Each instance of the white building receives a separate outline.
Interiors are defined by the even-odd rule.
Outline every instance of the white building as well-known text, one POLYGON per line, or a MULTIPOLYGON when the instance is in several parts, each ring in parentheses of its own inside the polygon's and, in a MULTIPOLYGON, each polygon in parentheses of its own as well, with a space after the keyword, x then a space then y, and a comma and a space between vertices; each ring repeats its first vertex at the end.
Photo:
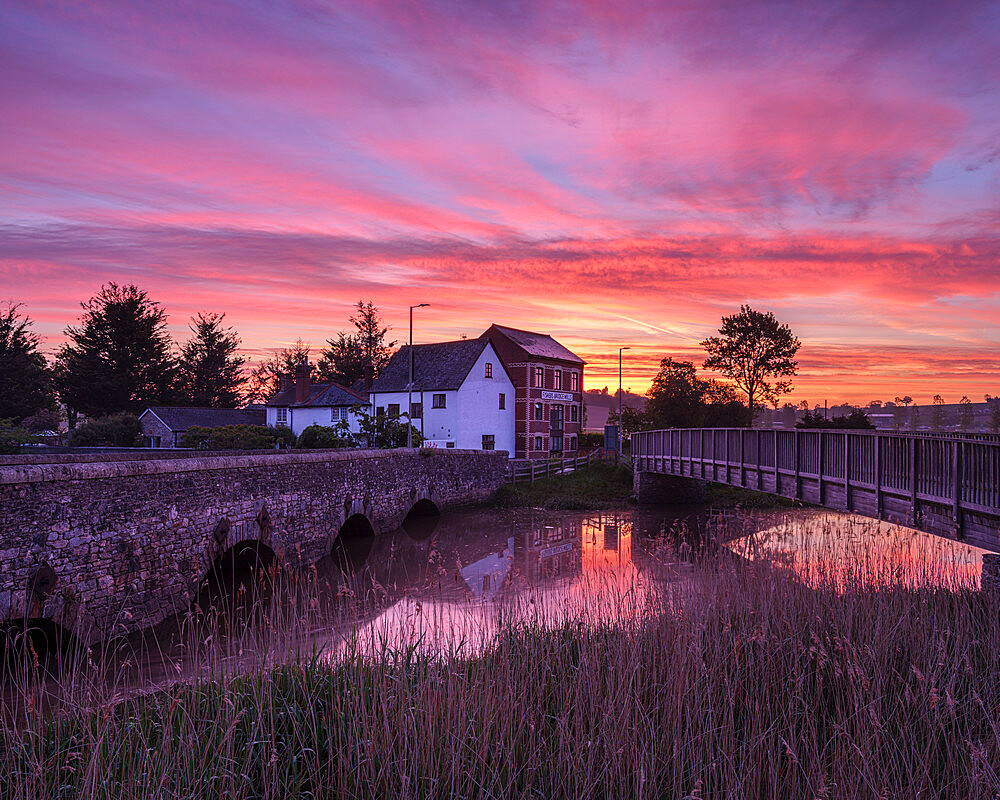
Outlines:
MULTIPOLYGON (((513 457, 515 442, 515 420, 514 385, 492 344, 485 338, 413 346, 413 377, 411 418, 415 427, 422 432, 426 446, 444 448, 505 450, 513 457)), ((393 357, 371 387, 370 400, 375 414, 404 415, 407 407, 409 371, 409 347, 403 346, 393 357)))
POLYGON ((297 371, 294 381, 282 386, 278 393, 265 404, 267 425, 271 427, 289 427, 297 437, 309 425, 332 427, 346 420, 352 433, 359 433, 360 417, 352 408, 368 407, 368 398, 356 388, 348 388, 335 383, 310 383, 307 365, 301 365, 297 371))

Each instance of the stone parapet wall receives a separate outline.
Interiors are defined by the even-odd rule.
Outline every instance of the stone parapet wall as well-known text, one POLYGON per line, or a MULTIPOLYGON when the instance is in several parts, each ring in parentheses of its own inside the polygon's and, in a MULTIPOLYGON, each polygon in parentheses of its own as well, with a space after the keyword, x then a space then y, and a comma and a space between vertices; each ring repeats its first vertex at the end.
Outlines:
POLYGON ((329 553, 344 521, 357 514, 365 515, 377 533, 395 529, 418 500, 430 500, 439 509, 489 501, 506 478, 507 462, 504 452, 381 450, 377 451, 322 451, 234 455, 230 454, 171 459, 8 465, 0 468, 0 620, 26 617, 52 619, 88 643, 150 626, 186 608, 215 559, 239 541, 259 541, 273 549, 280 562, 289 567, 308 566, 329 553))

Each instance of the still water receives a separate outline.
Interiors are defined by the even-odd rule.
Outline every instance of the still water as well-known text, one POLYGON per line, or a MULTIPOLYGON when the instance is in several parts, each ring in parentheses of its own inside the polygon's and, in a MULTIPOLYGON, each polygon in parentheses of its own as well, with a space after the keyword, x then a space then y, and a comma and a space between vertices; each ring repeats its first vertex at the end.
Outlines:
MULTIPOLYGON (((719 545, 738 559, 765 559, 810 585, 842 589, 857 582, 919 584, 966 588, 978 586, 981 550, 867 519, 820 510, 715 512, 687 507, 585 512, 529 510, 468 510, 408 521, 399 531, 378 537, 341 535, 333 554, 303 573, 289 575, 276 568, 271 552, 248 547, 220 566, 187 612, 149 631, 86 654, 87 680, 73 678, 77 691, 82 684, 95 703, 198 677, 243 671, 299 657, 329 659, 350 655, 421 650, 465 655, 480 652, 512 625, 625 624, 662 612, 667 605, 713 575, 698 564, 719 545)), ((65 692, 65 676, 52 675, 44 683, 53 703, 65 692)), ((4 688, 4 706, 17 693, 4 688)))

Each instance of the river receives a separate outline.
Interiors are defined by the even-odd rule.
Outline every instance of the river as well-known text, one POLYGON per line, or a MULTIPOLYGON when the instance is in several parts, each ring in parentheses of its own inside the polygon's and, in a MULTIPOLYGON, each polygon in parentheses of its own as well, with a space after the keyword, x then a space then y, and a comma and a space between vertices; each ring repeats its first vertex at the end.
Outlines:
MULTIPOLYGON (((221 566, 186 613, 146 632, 80 655, 71 675, 53 665, 37 685, 41 701, 54 704, 72 695, 75 701, 97 704, 178 681, 251 670, 298 657, 328 659, 418 648, 444 653, 475 655, 510 625, 629 624, 663 611, 670 597, 711 579, 711 571, 698 568, 699 555, 714 553, 719 542, 730 561, 765 559, 810 585, 839 591, 856 584, 929 584, 962 590, 978 586, 981 550, 872 520, 820 510, 720 511, 686 507, 594 512, 473 509, 413 520, 392 534, 374 537, 342 537, 332 555, 304 572, 291 576, 276 569, 270 553, 249 547, 221 566)), ((8 681, 3 693, 8 712, 24 699, 23 683, 8 681)))

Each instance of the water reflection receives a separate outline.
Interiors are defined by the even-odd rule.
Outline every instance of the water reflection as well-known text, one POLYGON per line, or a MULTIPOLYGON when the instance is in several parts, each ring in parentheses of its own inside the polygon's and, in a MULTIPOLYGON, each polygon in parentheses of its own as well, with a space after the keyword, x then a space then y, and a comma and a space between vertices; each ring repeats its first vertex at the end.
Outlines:
POLYGON ((811 586, 831 587, 841 592, 848 587, 863 588, 896 585, 911 587, 922 586, 938 586, 951 589, 974 589, 979 587, 982 557, 986 551, 976 547, 889 523, 843 513, 819 511, 785 514, 775 523, 730 542, 728 546, 739 555, 754 560, 763 558, 786 567, 789 571, 811 586))
MULTIPOLYGON (((341 527, 332 554, 307 570, 291 573, 280 571, 267 548, 237 548, 222 559, 189 612, 143 633, 85 655, 96 664, 86 683, 89 703, 178 680, 265 667, 298 654, 335 658, 349 648, 373 653, 417 647, 439 652, 477 653, 492 645, 498 634, 520 625, 553 626, 565 623, 629 625, 660 612, 694 581, 708 579, 693 566, 720 541, 744 558, 768 558, 812 585, 844 587, 851 581, 873 584, 930 582, 949 587, 978 586, 981 550, 928 535, 843 514, 812 510, 751 513, 660 509, 605 512, 467 510, 438 516, 413 515, 399 531, 376 537, 362 516, 341 527)), ((23 693, 4 691, 3 705, 11 712, 10 699, 23 693)), ((53 681, 52 696, 62 689, 53 681)))

